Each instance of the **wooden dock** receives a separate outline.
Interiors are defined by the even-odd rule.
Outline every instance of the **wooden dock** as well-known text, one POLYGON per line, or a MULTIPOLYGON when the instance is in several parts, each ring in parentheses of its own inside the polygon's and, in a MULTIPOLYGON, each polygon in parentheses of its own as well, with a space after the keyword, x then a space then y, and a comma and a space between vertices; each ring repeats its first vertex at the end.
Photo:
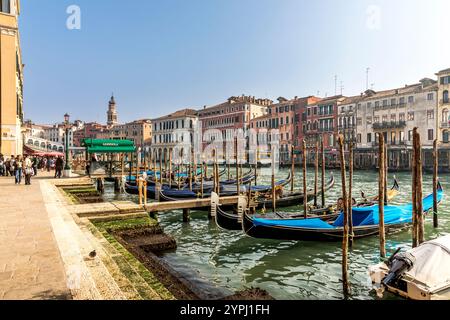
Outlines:
MULTIPOLYGON (((185 200, 179 201, 163 202, 159 202, 149 203, 143 207, 149 213, 154 213, 158 212, 158 213, 177 210, 183 210, 199 208, 206 208, 210 207, 211 203, 211 198, 204 198, 206 199, 185 200)), ((239 196, 232 196, 230 197, 220 197, 220 205, 237 205, 239 200, 239 196)))

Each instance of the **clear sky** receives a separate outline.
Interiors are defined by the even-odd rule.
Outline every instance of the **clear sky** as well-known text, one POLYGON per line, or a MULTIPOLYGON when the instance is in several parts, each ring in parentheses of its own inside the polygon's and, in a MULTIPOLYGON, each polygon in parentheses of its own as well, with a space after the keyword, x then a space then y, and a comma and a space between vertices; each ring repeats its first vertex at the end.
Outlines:
POLYGON ((25 66, 25 118, 40 123, 52 123, 63 120, 63 115, 67 112, 75 119, 105 123, 107 104, 110 94, 114 92, 121 122, 144 118, 153 118, 187 107, 200 108, 225 101, 229 96, 245 94, 274 99, 280 96, 288 98, 317 94, 330 96, 335 94, 335 75, 338 75, 338 88, 343 81, 343 95, 356 95, 366 89, 366 68, 370 66, 370 82, 376 91, 415 83, 423 77, 434 77, 435 72, 450 67, 450 42, 448 37, 450 6, 449 0, 175 0, 138 0, 130 1, 108 0, 21 0, 22 12, 20 19, 21 42, 25 66), (66 12, 69 5, 78 5, 81 10, 81 30, 69 30, 65 24, 69 16, 66 12))

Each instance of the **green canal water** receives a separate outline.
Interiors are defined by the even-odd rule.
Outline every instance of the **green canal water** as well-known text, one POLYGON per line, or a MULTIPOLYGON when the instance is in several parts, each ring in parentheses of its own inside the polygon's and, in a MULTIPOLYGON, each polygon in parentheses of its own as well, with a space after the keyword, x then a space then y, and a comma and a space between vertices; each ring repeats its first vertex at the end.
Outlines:
MULTIPOLYGON (((176 238, 178 245, 176 252, 165 253, 162 258, 192 281, 204 287, 204 291, 211 291, 211 287, 204 283, 234 291, 241 290, 252 287, 258 287, 267 290, 275 299, 302 300, 330 300, 343 298, 341 278, 341 243, 281 241, 265 240, 249 238, 241 232, 225 231, 218 228, 214 222, 209 221, 205 212, 192 212, 190 224, 182 224, 182 213, 176 211, 159 216, 159 220, 166 232, 176 238)), ((356 241, 349 253, 349 272, 353 299, 367 300, 378 299, 373 292, 368 272, 368 267, 379 262, 379 241, 377 236, 356 241)), ((431 239, 450 233, 450 202, 447 196, 440 207, 439 228, 433 229, 431 216, 426 218, 426 238, 431 239)), ((365 191, 366 195, 374 195, 378 192, 377 173, 373 171, 361 171, 354 174, 354 197, 360 200, 360 190, 365 191)), ((409 173, 396 173, 400 186, 400 193, 392 204, 411 203, 411 177, 409 173)), ((388 254, 392 254, 398 246, 407 249, 411 247, 411 231, 404 232, 387 236, 387 244, 388 254)), ((327 193, 327 202, 333 204, 340 196, 341 185, 340 172, 334 171, 337 183, 332 190, 327 193)), ((424 197, 432 192, 432 175, 424 175, 424 197)), ((263 169, 259 184, 270 184, 270 169, 263 169)), ((445 190, 450 189, 450 176, 444 174, 440 179, 445 190)), ((286 212, 302 212, 301 206, 278 210, 286 212)), ((286 168, 278 173, 277 178, 285 178, 289 172, 286 168)), ((296 188, 301 189, 301 176, 297 175, 296 188)), ((389 187, 393 181, 393 174, 389 174, 389 187)), ((391 295, 387 295, 384 299, 396 299, 391 295)), ((313 182, 312 174, 308 181, 313 182)))

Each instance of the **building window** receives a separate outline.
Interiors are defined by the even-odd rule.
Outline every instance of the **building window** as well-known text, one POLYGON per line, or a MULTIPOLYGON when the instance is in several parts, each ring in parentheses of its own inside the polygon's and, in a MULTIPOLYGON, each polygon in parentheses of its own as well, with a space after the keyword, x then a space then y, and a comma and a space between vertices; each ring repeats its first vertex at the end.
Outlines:
POLYGON ((434 133, 433 129, 429 129, 428 132, 428 139, 429 141, 433 141, 434 139, 434 133))
POLYGON ((399 133, 399 142, 404 142, 404 133, 405 132, 401 131, 399 133))
POLYGON ((443 133, 443 141, 444 143, 448 143, 449 141, 449 132, 446 130, 444 130, 443 133))
POLYGON ((361 143, 362 141, 362 135, 361 134, 357 134, 357 143, 361 143))
POLYGON ((412 141, 412 138, 413 132, 414 131, 410 130, 408 132, 408 141, 412 141))
POLYGON ((446 107, 444 110, 443 108, 442 115, 442 119, 443 123, 448 123, 449 120, 448 115, 448 110, 446 107))
POLYGON ((414 96, 409 96, 408 99, 408 103, 414 103, 414 96))
POLYGON ((449 103, 449 95, 448 90, 445 90, 443 93, 443 102, 445 103, 449 103))
POLYGON ((11 13, 10 2, 10 0, 1 0, 1 12, 8 13, 8 14, 11 13))
POLYGON ((427 119, 434 119, 434 110, 428 110, 427 113, 427 119))
POLYGON ((434 99, 434 94, 433 93, 429 93, 427 96, 427 100, 429 101, 433 101, 434 99))
POLYGON ((396 104, 396 99, 391 99, 391 106, 395 106, 396 104))
POLYGON ((400 122, 405 121, 405 113, 400 113, 399 116, 399 120, 400 122))
POLYGON ((414 121, 414 112, 408 112, 408 121, 414 121))
POLYGON ((405 98, 403 97, 401 98, 400 99, 399 105, 400 103, 400 105, 404 105, 405 103, 405 98))
POLYGON ((369 133, 367 135, 367 143, 371 143, 372 141, 372 135, 373 134, 369 133))

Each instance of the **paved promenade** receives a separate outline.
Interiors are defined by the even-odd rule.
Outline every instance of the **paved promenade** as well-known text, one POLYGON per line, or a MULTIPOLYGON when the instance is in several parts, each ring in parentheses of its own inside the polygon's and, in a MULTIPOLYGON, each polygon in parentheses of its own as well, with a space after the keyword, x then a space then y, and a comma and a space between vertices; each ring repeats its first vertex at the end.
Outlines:
POLYGON ((57 245, 45 203, 39 180, 49 178, 48 174, 39 172, 39 176, 33 179, 31 186, 15 185, 13 177, 0 177, 0 299, 71 299, 71 293, 67 286, 65 270, 57 245))

